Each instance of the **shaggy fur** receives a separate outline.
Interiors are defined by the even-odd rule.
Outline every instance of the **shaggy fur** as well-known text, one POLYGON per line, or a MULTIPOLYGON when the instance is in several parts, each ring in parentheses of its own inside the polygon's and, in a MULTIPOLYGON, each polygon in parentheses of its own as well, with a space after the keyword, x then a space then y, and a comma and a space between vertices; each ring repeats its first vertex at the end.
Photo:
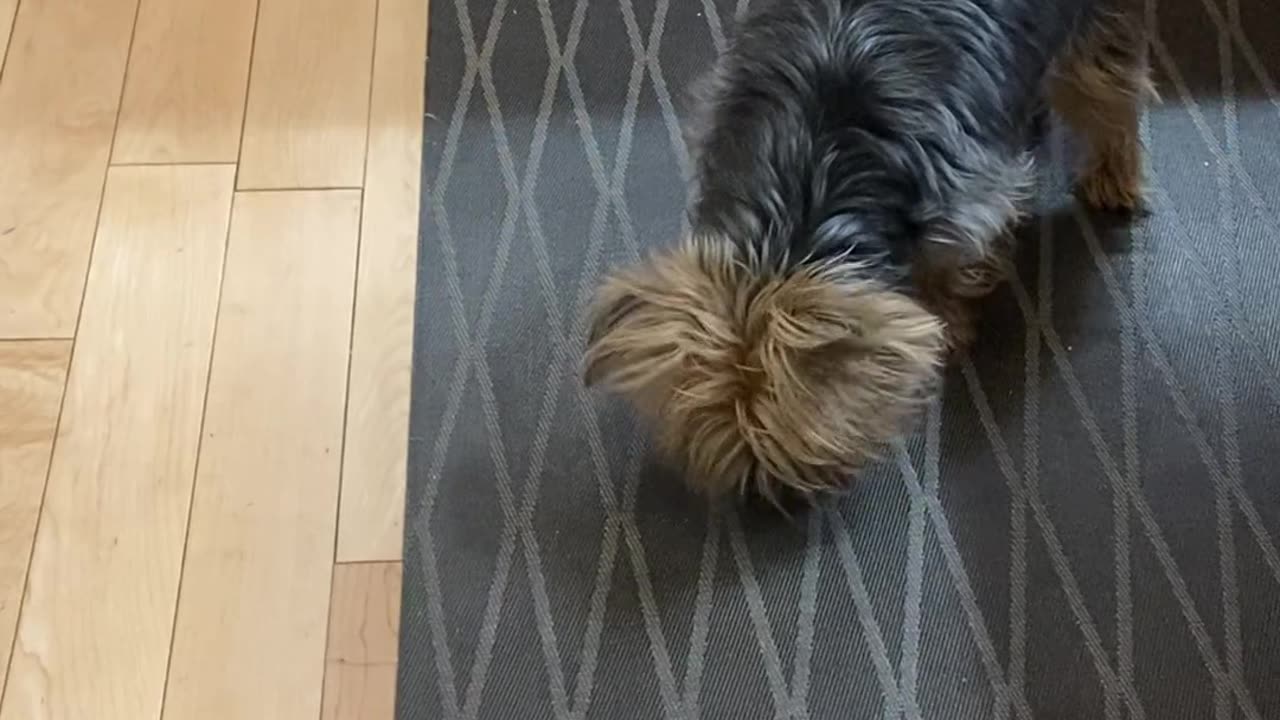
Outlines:
POLYGON ((774 496, 773 480, 784 477, 791 490, 810 492, 838 485, 880 443, 890 438, 934 383, 943 342, 943 324, 916 301, 866 276, 857 265, 836 261, 809 263, 784 273, 738 260, 734 246, 719 239, 695 239, 639 268, 616 275, 604 285, 587 361, 589 378, 607 379, 613 387, 638 399, 644 409, 657 416, 663 445, 683 458, 705 489, 718 492, 748 485, 767 496, 774 496))
POLYGON ((616 272, 600 288, 587 351, 587 378, 628 395, 654 419, 665 446, 688 466, 691 483, 711 493, 751 489, 772 497, 780 488, 806 495, 843 486, 883 442, 902 431, 934 388, 947 354, 961 351, 974 335, 970 303, 999 285, 1011 227, 1021 217, 1032 182, 1032 122, 1047 98, 1092 146, 1080 185, 1082 198, 1104 209, 1135 209, 1141 199, 1136 117, 1148 87, 1134 0, 778 0, 743 20, 706 84, 694 145, 697 161, 691 237, 637 267, 616 272))

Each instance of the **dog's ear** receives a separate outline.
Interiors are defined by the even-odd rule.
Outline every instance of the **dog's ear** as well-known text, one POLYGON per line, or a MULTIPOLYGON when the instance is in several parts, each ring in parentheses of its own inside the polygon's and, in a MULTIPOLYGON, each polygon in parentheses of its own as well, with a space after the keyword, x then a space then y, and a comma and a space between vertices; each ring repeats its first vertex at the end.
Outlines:
POLYGON ((728 241, 688 238, 677 246, 654 254, 645 262, 609 275, 598 289, 591 313, 584 374, 587 385, 596 384, 658 402, 676 388, 680 371, 704 354, 708 343, 718 348, 733 345, 739 331, 740 318, 754 286, 728 241))
POLYGON ((632 356, 636 354, 636 348, 628 346, 626 339, 630 334, 627 328, 629 320, 634 321, 638 314, 642 314, 646 303, 633 283, 626 276, 612 275, 605 279, 598 290, 589 321, 584 377, 587 386, 600 384, 614 385, 633 363, 632 356))
POLYGON ((704 274, 687 266, 694 256, 683 246, 678 249, 656 255, 645 262, 610 275, 599 287, 591 313, 585 362, 585 380, 588 385, 597 384, 625 392, 651 394, 662 391, 683 361, 691 323, 698 323, 700 297, 708 292, 702 285, 704 274))

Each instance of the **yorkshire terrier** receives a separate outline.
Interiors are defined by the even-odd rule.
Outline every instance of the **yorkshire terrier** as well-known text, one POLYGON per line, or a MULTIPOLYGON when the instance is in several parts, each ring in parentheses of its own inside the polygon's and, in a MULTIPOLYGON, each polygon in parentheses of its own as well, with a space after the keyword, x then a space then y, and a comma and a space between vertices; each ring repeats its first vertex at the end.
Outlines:
POLYGON ((807 495, 840 488, 889 440, 903 431, 935 391, 946 359, 973 340, 972 303, 1001 282, 1012 228, 1023 214, 1033 186, 1032 129, 1047 103, 1088 143, 1088 155, 1078 181, 1078 196, 1099 210, 1134 211, 1143 203, 1138 116, 1150 90, 1139 1, 1126 0, 778 0, 743 20, 703 88, 701 122, 694 135, 696 170, 690 234, 675 246, 605 278, 594 305, 585 361, 587 381, 620 391, 656 422, 660 441, 688 470, 691 484, 713 495, 733 490, 807 495))

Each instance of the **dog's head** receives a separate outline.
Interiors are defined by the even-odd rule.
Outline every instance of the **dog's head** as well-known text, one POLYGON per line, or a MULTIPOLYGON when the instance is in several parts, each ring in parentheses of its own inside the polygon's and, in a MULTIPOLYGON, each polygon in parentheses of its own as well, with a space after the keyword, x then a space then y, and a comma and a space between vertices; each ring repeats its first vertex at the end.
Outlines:
POLYGON ((690 470, 690 482, 710 494, 752 489, 773 498, 779 489, 808 494, 842 487, 885 441, 897 434, 935 385, 945 348, 943 323, 913 299, 865 276, 855 264, 836 262, 801 265, 784 272, 757 267, 741 259, 730 242, 699 237, 654 256, 642 265, 611 275, 600 287, 593 313, 586 359, 586 380, 620 391, 656 421, 660 440, 690 470))

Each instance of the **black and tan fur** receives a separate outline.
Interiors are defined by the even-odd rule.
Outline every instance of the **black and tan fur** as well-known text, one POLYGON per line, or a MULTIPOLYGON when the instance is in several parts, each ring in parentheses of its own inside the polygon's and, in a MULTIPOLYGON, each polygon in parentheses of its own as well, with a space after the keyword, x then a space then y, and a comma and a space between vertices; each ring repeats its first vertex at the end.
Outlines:
POLYGON ((1078 183, 1082 199, 1099 208, 1133 211, 1141 202, 1141 154, 1136 131, 1140 104, 1151 95, 1141 50, 1145 44, 1133 0, 778 0, 743 20, 709 80, 695 142, 697 169, 690 236, 638 266, 617 271, 602 283, 595 306, 586 358, 587 378, 626 394, 654 421, 664 446, 687 466, 692 485, 714 494, 735 490, 817 492, 841 487, 887 441, 907 427, 934 390, 946 358, 972 341, 971 303, 1000 284, 1010 228, 1021 218, 1033 180, 1030 123, 1045 99, 1089 142, 1090 153, 1078 183))

